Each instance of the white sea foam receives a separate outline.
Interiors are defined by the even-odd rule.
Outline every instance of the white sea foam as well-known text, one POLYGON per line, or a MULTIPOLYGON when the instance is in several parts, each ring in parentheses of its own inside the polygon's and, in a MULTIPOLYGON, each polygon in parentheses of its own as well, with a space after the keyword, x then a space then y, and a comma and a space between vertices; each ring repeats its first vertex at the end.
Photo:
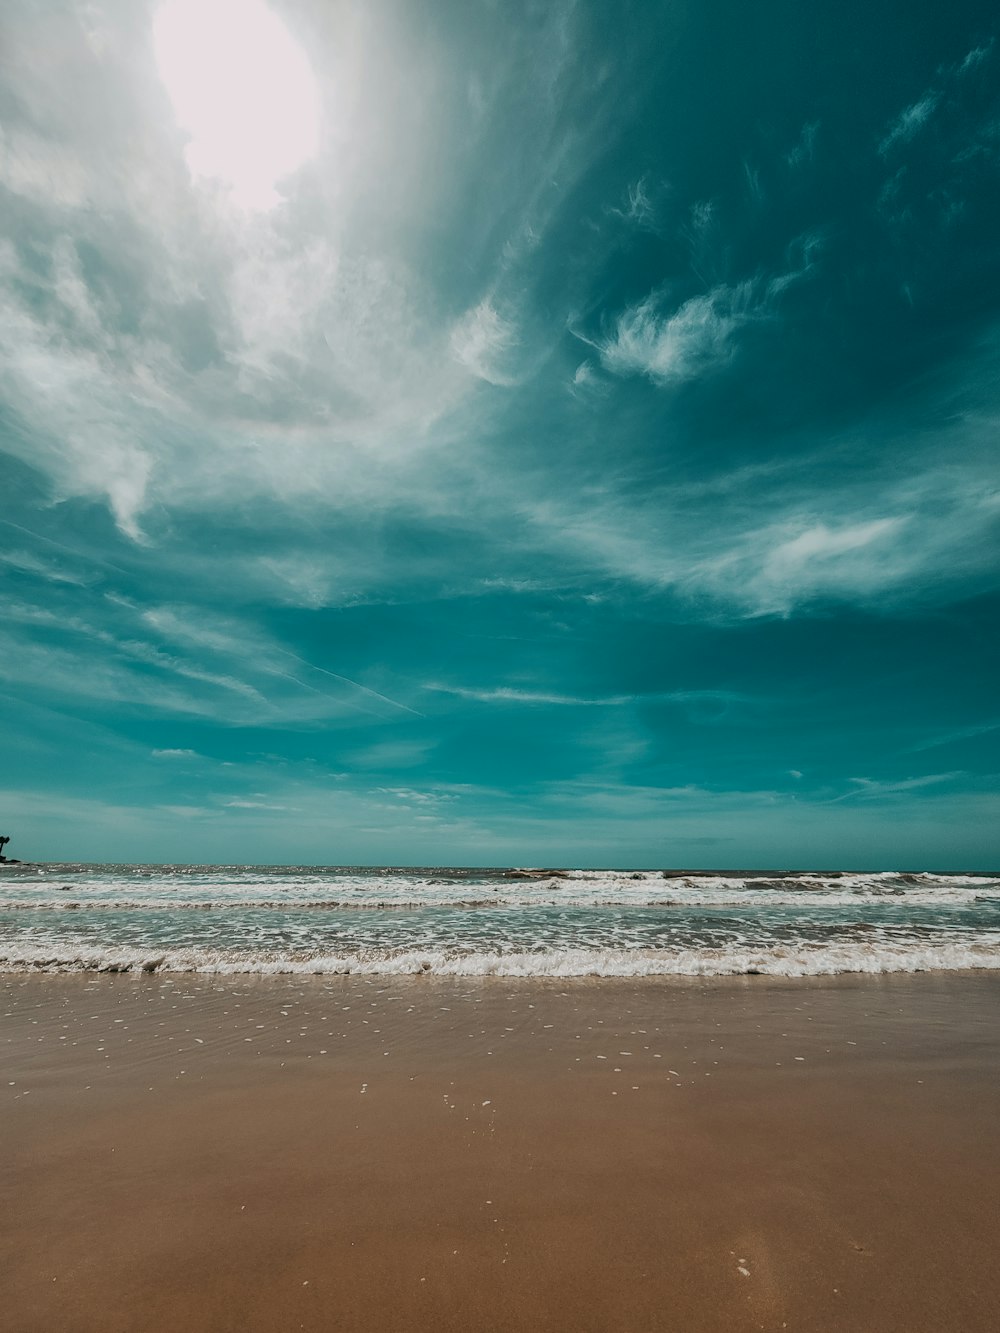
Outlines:
POLYGON ((829 875, 805 874, 772 879, 746 876, 663 876, 660 872, 580 871, 513 882, 488 874, 451 880, 420 875, 282 872, 262 875, 251 870, 151 869, 122 874, 90 871, 64 874, 61 884, 53 869, 43 876, 22 875, 5 883, 0 909, 64 910, 84 907, 111 911, 254 910, 314 911, 334 909, 475 908, 705 907, 741 909, 762 906, 806 909, 859 907, 867 902, 894 901, 915 907, 960 906, 1000 900, 1000 880, 982 876, 882 873, 829 875))
POLYGON ((424 950, 370 951, 353 955, 322 954, 307 956, 271 952, 258 954, 192 949, 160 953, 149 950, 83 946, 60 950, 56 943, 25 943, 0 950, 0 970, 7 972, 62 972, 85 971, 128 972, 194 972, 214 974, 295 974, 428 975, 480 977, 637 977, 670 976, 705 977, 754 974, 794 978, 849 973, 884 973, 1000 969, 1000 931, 973 940, 834 943, 664 950, 571 948, 521 952, 424 950))

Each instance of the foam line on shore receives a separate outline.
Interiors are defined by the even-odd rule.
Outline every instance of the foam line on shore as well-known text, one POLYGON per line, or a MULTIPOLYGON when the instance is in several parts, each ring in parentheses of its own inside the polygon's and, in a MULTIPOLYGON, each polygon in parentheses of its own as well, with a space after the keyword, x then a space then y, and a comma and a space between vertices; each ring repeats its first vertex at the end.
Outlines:
POLYGON ((0 970, 7 972, 180 972, 228 975, 317 974, 480 976, 485 977, 627 977, 672 976, 705 977, 761 974, 789 978, 854 973, 877 974, 907 972, 1000 969, 1000 932, 975 942, 894 944, 840 943, 788 947, 662 950, 573 948, 525 952, 453 951, 417 950, 343 955, 239 954, 194 949, 158 954, 141 950, 82 948, 63 954, 29 944, 0 953, 0 970))

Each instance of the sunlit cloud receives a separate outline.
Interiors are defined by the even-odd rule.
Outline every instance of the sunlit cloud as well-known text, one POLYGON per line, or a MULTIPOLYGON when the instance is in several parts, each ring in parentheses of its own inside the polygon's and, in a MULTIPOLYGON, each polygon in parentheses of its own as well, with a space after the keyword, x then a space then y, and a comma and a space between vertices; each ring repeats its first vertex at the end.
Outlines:
POLYGON ((154 17, 153 34, 157 65, 181 128, 189 136, 184 156, 193 178, 222 181, 231 191, 235 202, 248 209, 268 209, 280 200, 276 186, 317 152, 321 105, 315 78, 305 55, 276 14, 261 0, 163 0, 154 17))

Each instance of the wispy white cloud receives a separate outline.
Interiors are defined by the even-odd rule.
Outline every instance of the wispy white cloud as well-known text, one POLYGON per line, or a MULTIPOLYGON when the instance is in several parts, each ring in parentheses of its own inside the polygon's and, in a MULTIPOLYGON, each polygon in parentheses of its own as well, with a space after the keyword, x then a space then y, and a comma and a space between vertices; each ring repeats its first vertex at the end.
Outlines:
POLYGON ((820 126, 819 121, 811 121, 804 125, 796 142, 786 155, 786 162, 792 169, 800 169, 813 162, 815 156, 817 139, 820 126))
POLYGON ((0 678, 64 698, 127 705, 140 709, 212 717, 224 725, 280 726, 382 719, 402 714, 419 717, 418 711, 365 684, 305 661, 260 630, 252 621, 182 606, 139 607, 118 596, 92 595, 85 616, 68 609, 41 607, 9 599, 0 605, 7 628, 7 650, 0 661, 0 678))
POLYGON ((28 695, 95 704, 111 704, 127 710, 149 711, 157 714, 199 716, 216 720, 223 725, 235 719, 250 720, 247 707, 238 708, 227 698, 206 687, 211 683, 204 680, 198 682, 203 688, 193 688, 190 675, 185 682, 171 672, 163 674, 136 671, 132 665, 105 654, 85 653, 49 643, 42 644, 8 631, 4 655, 0 655, 0 678, 28 695))
POLYGON ((655 218, 655 209, 650 196, 648 178, 642 177, 633 183, 628 190, 624 215, 629 221, 641 226, 650 226, 655 218))
POLYGON ((879 144, 879 152, 884 156, 897 147, 911 141, 930 119, 940 102, 941 94, 935 90, 930 90, 900 113, 892 123, 879 144))
MULTIPOLYGON (((773 318, 784 291, 811 273, 821 242, 818 235, 799 236, 789 248, 792 267, 769 277, 758 276, 733 284, 721 283, 674 306, 667 290, 655 291, 619 314, 611 334, 594 343, 605 369, 617 375, 644 374, 659 385, 678 384, 719 369, 732 359, 737 347, 738 335, 752 324, 773 318)), ((705 215, 704 227, 709 225, 712 215, 710 208, 705 215)))
POLYGON ((507 687, 499 687, 488 689, 433 683, 426 683, 425 689, 479 702, 524 705, 603 707, 616 707, 632 702, 635 696, 617 695, 597 697, 573 696, 545 690, 530 690, 507 687))
POLYGON ((984 545, 996 523, 989 505, 966 502, 943 512, 900 506, 903 512, 887 515, 850 512, 856 498, 846 495, 830 503, 825 516, 786 502, 782 517, 770 523, 734 522, 725 533, 671 505, 667 496, 657 520, 640 512, 629 514, 611 508, 559 520, 547 506, 548 533, 572 532, 576 554, 614 577, 623 577, 654 590, 671 590, 692 600, 704 615, 714 603, 720 613, 747 615, 787 615, 814 600, 826 598, 859 602, 934 593, 938 585, 990 569, 984 545))
MULTIPOLYGON (((986 221, 994 192, 994 172, 1000 128, 986 73, 994 53, 993 40, 970 49, 962 60, 938 67, 934 84, 892 121, 877 148, 892 168, 878 194, 878 210, 890 236, 898 248, 897 261, 903 269, 899 288, 910 305, 923 303, 927 279, 936 284, 933 256, 939 243, 954 244, 947 236, 939 235, 931 245, 925 238, 919 249, 925 258, 914 252, 913 241, 918 232, 955 233, 967 229, 980 214, 986 221)), ((966 261, 957 251, 949 261, 950 281, 957 281, 966 261)))
POLYGON ((418 711, 369 686, 306 660, 263 634, 250 623, 233 617, 226 618, 214 613, 209 618, 195 608, 159 607, 140 612, 141 619, 169 641, 189 644, 234 662, 246 663, 248 652, 252 652, 252 670, 262 690, 267 690, 266 682, 275 678, 288 681, 317 697, 320 708, 357 711, 378 716, 386 714, 384 707, 419 717, 418 711), (289 672, 287 665, 290 660, 302 669, 297 673, 289 672), (334 691, 324 684, 325 680, 334 681, 338 689, 334 691))
POLYGON ((398 710, 416 717, 424 716, 419 711, 384 694, 347 677, 311 663, 284 648, 276 650, 284 656, 292 658, 310 671, 326 677, 346 686, 362 695, 398 710))
POLYGON ((946 100, 957 95, 963 83, 991 58, 995 43, 991 40, 970 49, 962 60, 939 69, 936 82, 916 100, 902 110, 889 125, 878 146, 881 155, 886 156, 892 151, 906 145, 917 136, 945 104, 946 100))
POLYGON ((715 368, 729 359, 733 352, 733 335, 753 314, 753 284, 744 283, 734 287, 719 287, 708 293, 690 298, 670 313, 661 295, 652 295, 623 312, 619 317, 612 334, 597 345, 604 368, 616 374, 643 374, 661 384, 686 380, 715 368))
MULTIPOLYGON (((631 182, 620 205, 609 208, 610 214, 641 230, 655 231, 659 229, 658 224, 657 207, 652 195, 654 188, 647 173, 631 182)), ((661 198, 668 187, 661 183, 655 193, 661 198)))
POLYGON ((961 75, 973 72, 986 62, 992 54, 995 44, 994 38, 986 43, 972 47, 958 66, 958 71, 961 75))
POLYGON ((65 209, 83 206, 88 200, 90 182, 86 164, 79 156, 68 148, 24 127, 0 127, 0 182, 11 194, 34 202, 65 209))
POLYGON ((525 496, 520 503, 534 540, 546 551, 559 551, 568 568, 589 569, 655 592, 671 592, 687 602, 696 616, 790 615, 824 600, 880 605, 946 598, 959 588, 995 586, 995 557, 1000 498, 989 462, 996 427, 987 384, 995 345, 992 335, 955 382, 884 410, 879 419, 857 426, 854 436, 819 439, 812 451, 712 473, 697 481, 664 482, 643 495, 618 496, 610 486, 580 503, 565 495, 525 496), (871 455, 868 438, 890 440, 883 461, 871 455), (896 463, 905 440, 906 469, 896 463))
POLYGON ((460 798, 457 792, 438 789, 416 788, 396 786, 392 787, 378 787, 373 789, 375 793, 388 795, 408 805, 425 806, 429 805, 433 806, 452 803, 460 798))
POLYGON ((489 298, 485 298, 456 323, 452 330, 450 339, 453 355, 472 375, 498 387, 509 387, 519 382, 515 367, 519 343, 515 327, 510 319, 502 316, 489 298))
POLYGON ((343 756, 344 762, 356 769, 375 772, 391 772, 395 770, 415 768, 424 763, 436 745, 436 739, 424 737, 409 739, 389 739, 375 742, 346 752, 343 756))
POLYGON ((547 690, 500 686, 488 688, 439 683, 425 683, 424 689, 479 703, 518 706, 606 708, 614 709, 632 705, 657 704, 674 704, 696 714, 707 707, 716 711, 738 706, 761 707, 767 702, 758 697, 731 691, 704 689, 657 691, 603 695, 576 695, 547 690))
POLYGON ((225 808, 237 809, 262 810, 282 812, 288 811, 289 807, 285 805, 256 799, 232 798, 224 802, 225 808))
MULTIPOLYGON (((341 504, 373 490, 372 459, 391 457, 405 437, 407 449, 396 472, 382 477, 378 490, 384 503, 391 479, 409 471, 428 425, 461 400, 464 375, 444 353, 446 332, 423 321, 406 277, 355 259, 338 262, 319 244, 293 255, 284 241, 236 236, 236 250, 214 278, 216 314, 200 311, 211 359, 199 368, 184 364, 191 351, 167 340, 171 323, 191 319, 191 297, 170 298, 169 285, 145 316, 151 326, 126 336, 117 331, 121 312, 101 309, 83 280, 77 252, 62 236, 53 241, 49 305, 36 308, 23 295, 33 275, 9 242, 0 247, 0 288, 9 314, 0 337, 3 387, 10 407, 34 428, 22 441, 25 461, 44 467, 64 495, 106 496, 123 533, 140 540, 143 514, 153 504, 203 505, 254 493, 287 500, 314 494, 341 504)), ((200 281, 196 249, 189 274, 175 283, 182 291, 200 281)), ((395 492, 401 498, 416 491, 402 483, 395 492)))
POLYGON ((855 777, 848 780, 854 785, 853 789, 829 800, 830 805, 854 799, 871 800, 889 799, 923 789, 958 780, 966 776, 958 771, 938 774, 930 774, 896 780, 877 780, 861 777, 855 777))
POLYGON ((711 588, 714 581, 720 590, 741 588, 741 598, 759 614, 787 613, 799 601, 825 595, 834 596, 848 588, 855 597, 881 589, 892 576, 887 566, 896 554, 894 541, 907 520, 902 517, 882 517, 864 521, 843 523, 833 526, 821 521, 798 526, 793 520, 747 533, 743 543, 734 545, 714 559, 710 557, 692 571, 693 580, 711 588))
POLYGON ((747 192, 753 205, 758 207, 765 201, 765 193, 760 171, 748 160, 744 158, 743 167, 743 173, 747 192))
POLYGON ((943 747, 947 745, 987 735, 1000 729, 1000 719, 991 719, 961 727, 937 732, 931 737, 908 747, 909 752, 918 752, 943 747))
POLYGON ((72 570, 58 566, 50 561, 45 561, 32 553, 23 551, 0 552, 0 563, 13 569, 57 583, 68 584, 80 587, 86 586, 88 581, 86 576, 78 571, 72 570))

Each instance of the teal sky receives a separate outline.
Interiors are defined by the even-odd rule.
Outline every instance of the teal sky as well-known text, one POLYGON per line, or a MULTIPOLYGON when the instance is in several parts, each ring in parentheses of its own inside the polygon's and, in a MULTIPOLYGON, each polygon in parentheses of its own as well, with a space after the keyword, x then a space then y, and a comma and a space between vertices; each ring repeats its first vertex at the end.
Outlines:
POLYGON ((245 160, 214 170, 181 113, 154 36, 155 4, 7 0, 0 12, 0 828, 21 858, 278 862, 995 868, 999 864, 1000 608, 1000 45, 995 3, 868 0, 665 3, 302 0, 273 6, 311 70, 283 85, 231 24, 209 77, 245 160), (281 128, 294 113, 315 131, 296 163, 281 128))

